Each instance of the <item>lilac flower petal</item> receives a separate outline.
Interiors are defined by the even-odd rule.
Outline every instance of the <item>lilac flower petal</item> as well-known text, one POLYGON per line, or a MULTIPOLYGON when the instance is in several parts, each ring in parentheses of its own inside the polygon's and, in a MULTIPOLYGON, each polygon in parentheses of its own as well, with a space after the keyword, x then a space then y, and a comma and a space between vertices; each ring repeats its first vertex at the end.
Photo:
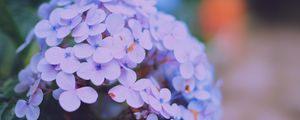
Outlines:
POLYGON ((89 38, 89 35, 87 34, 85 35, 84 35, 80 37, 74 37, 74 41, 77 43, 80 43, 89 38))
POLYGON ((44 38, 51 34, 52 34, 53 30, 52 32, 52 27, 50 22, 47 20, 42 20, 38 22, 34 29, 35 35, 40 38, 44 38))
POLYGON ((28 106, 26 101, 24 100, 18 100, 16 104, 16 106, 14 110, 17 117, 20 118, 24 117, 25 116, 28 109, 28 106))
POLYGON ((17 93, 21 93, 24 92, 29 89, 29 85, 25 83, 19 82, 21 83, 19 83, 14 87, 14 91, 17 93))
POLYGON ((122 16, 123 15, 116 14, 112 13, 114 14, 107 15, 109 16, 107 17, 105 22, 107 26, 107 29, 110 34, 115 34, 120 32, 123 28, 125 24, 125 22, 122 16))
POLYGON ((138 108, 142 107, 144 103, 142 98, 140 97, 139 93, 130 89, 128 89, 128 92, 126 96, 126 100, 128 105, 134 108, 138 108))
POLYGON ((125 86, 128 87, 133 85, 136 80, 137 76, 135 72, 133 70, 125 68, 124 68, 122 69, 121 70, 121 74, 119 78, 119 82, 125 86))
POLYGON ((84 63, 81 63, 79 70, 77 71, 77 75, 81 78, 87 80, 91 78, 91 75, 94 69, 93 68, 94 66, 90 63, 86 62, 82 62, 84 63))
POLYGON ((159 95, 160 93, 157 88, 153 85, 151 85, 150 88, 151 92, 154 98, 155 97, 157 99, 159 99, 159 95))
POLYGON ((61 16, 60 15, 63 9, 61 8, 57 8, 55 9, 50 13, 49 20, 52 25, 57 25, 59 22, 61 18, 61 16))
POLYGON ((142 34, 139 42, 142 47, 148 50, 150 50, 152 48, 153 44, 152 43, 152 39, 150 35, 149 30, 144 30, 142 34))
POLYGON ((149 96, 149 103, 152 108, 157 111, 161 111, 162 109, 161 103, 156 99, 152 96, 149 96))
POLYGON ((42 72, 41 75, 41 79, 48 82, 53 81, 56 77, 58 73, 58 71, 52 70, 48 70, 50 71, 42 72))
POLYGON ((135 91, 139 91, 149 88, 152 83, 151 82, 149 79, 141 79, 139 80, 135 83, 133 84, 132 89, 137 90, 135 91))
POLYGON ((81 103, 80 100, 76 94, 76 92, 72 90, 68 91, 66 91, 62 93, 59 97, 59 101, 60 105, 65 111, 72 112, 78 109, 79 108, 81 103))
POLYGON ((141 38, 140 37, 142 33, 142 27, 141 23, 138 23, 140 22, 134 19, 130 19, 128 22, 128 25, 131 29, 133 35, 135 39, 141 38))
POLYGON ((194 67, 192 63, 184 63, 180 65, 180 72, 183 78, 189 79, 190 78, 194 75, 194 67))
POLYGON ((98 94, 93 88, 89 87, 83 87, 76 90, 76 91, 79 98, 82 102, 90 104, 96 102, 97 98, 98 98, 98 94))
POLYGON ((126 96, 128 91, 126 90, 129 90, 125 87, 121 85, 118 85, 114 87, 109 90, 108 94, 114 101, 119 102, 124 102, 126 100, 126 96))
POLYGON ((57 31, 57 38, 61 39, 64 38, 70 34, 71 30, 68 26, 64 26, 66 27, 60 27, 57 31))
POLYGON ((188 57, 187 53, 182 49, 184 48, 179 48, 181 47, 174 49, 174 55, 177 61, 181 63, 187 62, 189 57, 188 57))
POLYGON ((73 18, 77 16, 78 14, 77 10, 74 8, 69 8, 62 10, 60 14, 60 17, 63 19, 67 19, 68 20, 73 18))
POLYGON ((91 76, 90 78, 93 84, 97 86, 99 86, 104 82, 105 78, 104 73, 101 71, 97 72, 99 71, 93 71, 92 73, 88 73, 92 75, 91 76))
POLYGON ((208 100, 210 97, 210 93, 207 92, 203 90, 199 90, 194 93, 194 94, 197 99, 202 100, 208 100))
POLYGON ((49 48, 45 53, 45 58, 47 61, 48 62, 51 64, 59 64, 62 60, 63 62, 64 53, 64 49, 63 49, 59 47, 51 47, 53 48, 49 48))
POLYGON ((140 91, 139 93, 141 97, 146 104, 149 104, 149 94, 145 91, 140 91))
POLYGON ((129 17, 133 17, 136 12, 135 11, 135 10, 130 7, 127 6, 123 4, 115 4, 108 3, 104 4, 105 9, 106 8, 113 13, 116 13, 126 15, 129 17))
POLYGON ((27 93, 27 97, 30 96, 31 96, 40 88, 38 88, 41 80, 39 79, 35 81, 34 82, 30 87, 27 93))
POLYGON ((48 19, 49 16, 51 11, 54 9, 54 5, 48 3, 44 3, 40 5, 38 9, 38 16, 43 19, 48 19))
POLYGON ((75 84, 76 86, 75 79, 75 78, 73 74, 69 74, 64 72, 60 72, 57 76, 56 82, 58 86, 62 89, 66 90, 70 90, 75 89, 75 84))
POLYGON ((100 47, 102 48, 98 48, 95 52, 93 56, 93 60, 98 63, 106 63, 112 60, 113 58, 111 54, 109 49, 108 48, 100 47))
POLYGON ((167 36, 163 38, 163 44, 165 48, 169 50, 173 50, 174 49, 177 43, 176 42, 174 38, 175 37, 170 36, 172 35, 167 35, 167 36))
POLYGON ((103 66, 103 70, 106 72, 103 73, 106 79, 107 78, 109 80, 114 80, 118 78, 120 76, 121 72, 120 66, 119 63, 114 60, 113 60, 109 62, 103 66))
POLYGON ((46 40, 45 39, 47 45, 50 46, 55 46, 59 45, 62 41, 62 39, 57 39, 56 34, 57 33, 53 34, 52 34, 47 37, 46 40))
POLYGON ((76 44, 73 48, 74 53, 77 58, 82 59, 87 58, 91 56, 92 56, 93 52, 94 52, 94 48, 88 44, 83 43, 81 44, 76 44))
POLYGON ((89 36, 87 40, 87 42, 91 45, 95 47, 95 46, 97 43, 97 42, 102 40, 102 34, 100 34, 93 36, 89 36))
POLYGON ((135 43, 132 47, 134 48, 128 48, 133 50, 129 50, 128 54, 128 58, 132 61, 136 63, 140 63, 144 60, 145 56, 145 54, 146 54, 144 49, 140 46, 136 44, 135 43))
POLYGON ((94 25, 100 23, 105 20, 106 16, 106 14, 103 10, 95 8, 96 9, 90 9, 87 14, 86 19, 87 24, 90 25, 94 25))
POLYGON ((166 88, 162 88, 160 91, 160 95, 159 93, 160 98, 161 98, 165 101, 163 102, 168 102, 171 98, 171 94, 170 90, 166 88))
POLYGON ((73 30, 72 35, 74 37, 81 37, 85 35, 88 35, 89 31, 89 29, 88 25, 84 22, 81 23, 73 30))
POLYGON ((174 78, 173 77, 172 84, 173 86, 176 91, 183 91, 185 88, 184 89, 185 85, 185 81, 184 83, 185 80, 179 76, 174 78))
POLYGON ((75 72, 79 69, 80 65, 80 63, 77 59, 73 58, 75 59, 65 60, 60 64, 61 69, 65 72, 68 73, 70 73, 70 74, 75 72))
POLYGON ((106 24, 97 24, 92 26, 91 25, 89 35, 92 36, 98 35, 103 33, 106 29, 107 28, 106 24))
POLYGON ((157 115, 153 114, 149 114, 146 119, 147 120, 158 120, 158 119, 157 115))
POLYGON ((27 120, 37 120, 38 119, 40 114, 40 110, 38 106, 33 106, 29 105, 28 108, 28 112, 27 110, 26 116, 27 120))
POLYGON ((37 66, 42 58, 43 59, 44 59, 44 55, 43 54, 45 53, 40 52, 38 53, 37 53, 34 55, 33 55, 29 64, 29 66, 32 72, 37 73, 38 73, 37 66))
POLYGON ((195 75, 198 80, 204 80, 206 76, 206 72, 205 68, 203 64, 198 64, 195 69, 195 75))
POLYGON ((59 89, 55 89, 52 93, 53 98, 57 100, 59 100, 59 96, 65 91, 63 89, 57 88, 59 89))
POLYGON ((114 44, 112 48, 111 49, 111 53, 114 58, 118 59, 122 59, 126 54, 125 47, 119 44, 114 44))
POLYGON ((34 106, 37 106, 41 104, 43 99, 43 95, 44 95, 41 89, 37 89, 37 91, 32 95, 30 100, 30 104, 34 106))

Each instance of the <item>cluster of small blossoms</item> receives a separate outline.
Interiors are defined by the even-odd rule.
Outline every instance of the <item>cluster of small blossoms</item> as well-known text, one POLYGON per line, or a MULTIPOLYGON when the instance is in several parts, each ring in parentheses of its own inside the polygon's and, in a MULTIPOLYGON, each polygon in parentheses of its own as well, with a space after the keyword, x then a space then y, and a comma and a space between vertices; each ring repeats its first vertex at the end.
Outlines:
POLYGON ((77 110, 80 106, 81 102, 89 104, 95 103, 99 97, 95 87, 119 84, 111 87, 108 93, 112 100, 121 103, 125 102, 132 108, 136 119, 158 120, 159 119, 181 119, 188 120, 195 119, 214 120, 219 119, 221 94, 219 92, 219 87, 215 82, 213 76, 213 70, 205 54, 204 45, 200 43, 193 37, 189 33, 185 24, 176 20, 173 16, 158 12, 155 7, 157 0, 52 0, 48 3, 41 4, 38 12, 42 20, 38 22, 33 31, 37 39, 45 42, 39 42, 41 46, 49 46, 45 49, 41 49, 39 53, 32 58, 30 65, 19 73, 19 77, 20 83, 16 86, 15 91, 19 93, 27 91, 28 100, 19 100, 16 105, 15 112, 18 118, 26 116, 27 119, 32 120, 38 119, 40 111, 38 105, 42 103, 44 93, 49 92, 50 84, 55 84, 59 87, 51 92, 53 97, 58 100, 60 105, 65 111, 72 112, 77 110))

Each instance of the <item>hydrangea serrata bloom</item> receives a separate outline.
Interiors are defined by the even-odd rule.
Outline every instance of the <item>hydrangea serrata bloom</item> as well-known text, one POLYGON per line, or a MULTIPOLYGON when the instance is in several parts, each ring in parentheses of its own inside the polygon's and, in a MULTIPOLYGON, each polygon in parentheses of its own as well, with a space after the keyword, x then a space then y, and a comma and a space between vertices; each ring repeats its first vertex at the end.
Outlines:
POLYGON ((27 117, 27 119, 34 120, 38 118, 40 112, 38 106, 41 102, 43 98, 43 92, 49 89, 53 89, 53 97, 58 100, 60 105, 65 111, 72 112, 77 110, 82 102, 89 104, 96 102, 99 97, 96 88, 113 85, 106 94, 110 96, 113 101, 120 103, 126 102, 130 108, 135 109, 134 114, 136 119, 145 119, 149 120, 162 119, 183 119, 187 120, 196 119, 214 120, 219 119, 221 97, 219 91, 219 87, 214 80, 213 68, 209 62, 205 53, 203 44, 198 42, 197 39, 190 35, 186 26, 183 22, 177 21, 173 16, 157 11, 155 7, 156 0, 52 0, 48 3, 42 4, 38 12, 42 20, 38 22, 33 30, 37 39, 45 42, 37 42, 42 46, 49 46, 45 49, 41 49, 39 53, 39 57, 33 57, 31 65, 20 72, 20 82, 16 87, 16 92, 23 92, 30 88, 28 92, 29 101, 19 100, 15 110, 17 117, 27 117), (51 84, 56 84, 57 88, 52 88, 51 84))

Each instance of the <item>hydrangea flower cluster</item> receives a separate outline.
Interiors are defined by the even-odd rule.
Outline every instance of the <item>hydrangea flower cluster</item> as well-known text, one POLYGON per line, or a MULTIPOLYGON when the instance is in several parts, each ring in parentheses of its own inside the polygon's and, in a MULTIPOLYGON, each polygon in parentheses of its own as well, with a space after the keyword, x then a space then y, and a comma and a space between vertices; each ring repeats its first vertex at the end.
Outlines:
POLYGON ((18 118, 26 116, 27 119, 32 120, 38 119, 40 111, 39 106, 43 99, 43 92, 47 92, 51 84, 55 84, 59 87, 52 91, 53 97, 58 100, 61 107, 68 112, 72 112, 77 110, 82 102, 89 104, 96 102, 99 97, 95 86, 97 87, 113 85, 107 94, 116 102, 121 103, 125 102, 128 106, 132 108, 136 119, 159 120, 157 119, 212 120, 219 119, 221 96, 219 90, 219 86, 214 80, 213 69, 206 56, 203 44, 198 42, 194 37, 190 35, 186 26, 183 22, 177 21, 173 16, 157 11, 155 7, 157 0, 52 0, 48 3, 45 3, 40 6, 38 13, 42 20, 38 22, 33 31, 35 36, 39 41, 40 46, 49 46, 41 49, 39 53, 32 57, 30 65, 19 73, 19 83, 14 90, 19 93, 27 91, 28 100, 19 100, 16 105, 15 112, 18 118))

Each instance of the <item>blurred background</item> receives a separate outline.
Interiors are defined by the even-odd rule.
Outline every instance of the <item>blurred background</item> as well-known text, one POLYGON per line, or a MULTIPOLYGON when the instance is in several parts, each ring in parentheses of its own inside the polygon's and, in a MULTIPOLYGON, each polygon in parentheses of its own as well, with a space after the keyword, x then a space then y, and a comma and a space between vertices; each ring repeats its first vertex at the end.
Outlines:
MULTIPOLYGON (((159 0, 158 6, 159 10, 175 15, 177 19, 184 21, 187 23, 193 35, 197 37, 207 45, 207 51, 211 60, 215 65, 217 78, 221 78, 223 82, 222 88, 224 97, 223 106, 224 111, 223 120, 300 120, 300 24, 300 0, 159 0)), ((37 51, 37 46, 33 43, 17 56, 14 51, 24 40, 26 35, 37 22, 38 18, 36 12, 39 4, 47 0, 0 0, 0 118, 5 120, 13 117, 12 105, 13 101, 8 98, 14 97, 13 88, 17 81, 16 76, 19 70, 27 64, 32 55, 37 51)))

